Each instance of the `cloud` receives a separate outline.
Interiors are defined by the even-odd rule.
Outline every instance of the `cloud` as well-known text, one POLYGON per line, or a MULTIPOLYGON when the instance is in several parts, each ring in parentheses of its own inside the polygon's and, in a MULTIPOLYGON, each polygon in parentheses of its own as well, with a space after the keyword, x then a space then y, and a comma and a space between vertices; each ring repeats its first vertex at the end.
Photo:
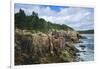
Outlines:
POLYGON ((59 7, 60 11, 56 11, 56 9, 54 10, 53 8, 52 10, 50 6, 36 5, 27 5, 19 4, 21 5, 17 4, 19 5, 16 4, 15 9, 15 13, 18 12, 18 11, 20 8, 24 10, 27 15, 31 15, 32 13, 32 11, 37 12, 40 18, 44 18, 45 20, 50 21, 54 23, 61 24, 65 24, 72 27, 77 30, 78 30, 93 29, 94 27, 93 28, 94 22, 94 12, 93 8, 87 8, 73 7, 59 7))

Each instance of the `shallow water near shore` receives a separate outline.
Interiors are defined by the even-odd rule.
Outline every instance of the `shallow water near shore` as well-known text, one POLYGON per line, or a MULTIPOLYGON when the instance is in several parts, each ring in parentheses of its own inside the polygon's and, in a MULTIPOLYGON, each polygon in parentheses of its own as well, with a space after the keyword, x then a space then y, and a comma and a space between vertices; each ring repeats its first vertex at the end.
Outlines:
POLYGON ((76 59, 76 61, 93 61, 94 59, 94 34, 81 34, 81 35, 86 37, 86 39, 81 39, 79 40, 83 42, 81 43, 79 43, 75 44, 75 47, 81 51, 78 53, 77 52, 78 55, 76 59))

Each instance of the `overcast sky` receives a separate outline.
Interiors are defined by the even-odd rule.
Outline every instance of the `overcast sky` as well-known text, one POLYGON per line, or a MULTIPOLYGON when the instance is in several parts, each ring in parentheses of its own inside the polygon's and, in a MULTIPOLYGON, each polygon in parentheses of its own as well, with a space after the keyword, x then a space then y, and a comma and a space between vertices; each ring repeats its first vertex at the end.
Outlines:
POLYGON ((40 18, 44 18, 45 20, 50 21, 54 23, 61 24, 65 24, 75 29, 76 30, 84 30, 93 29, 94 27, 94 9, 92 8, 88 8, 76 7, 72 7, 66 6, 68 7, 62 6, 55 6, 45 5, 41 5, 27 4, 15 4, 15 10, 14 8, 15 12, 15 13, 19 12, 19 10, 20 8, 24 10, 26 14, 27 15, 31 15, 32 13, 32 11, 37 12, 40 18))

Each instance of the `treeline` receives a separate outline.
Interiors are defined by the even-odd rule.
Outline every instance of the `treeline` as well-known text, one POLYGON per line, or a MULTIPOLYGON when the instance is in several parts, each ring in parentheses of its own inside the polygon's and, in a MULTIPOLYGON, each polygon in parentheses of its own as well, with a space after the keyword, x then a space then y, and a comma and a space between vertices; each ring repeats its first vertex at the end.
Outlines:
POLYGON ((94 30, 87 30, 83 31, 78 31, 79 33, 84 34, 94 34, 94 30))
POLYGON ((32 30, 46 32, 52 30, 69 30, 67 29, 74 30, 72 28, 64 24, 60 25, 61 24, 57 24, 44 20, 46 19, 40 18, 39 19, 38 13, 37 13, 33 11, 32 14, 33 15, 26 15, 24 11, 25 10, 20 9, 18 13, 15 13, 15 28, 23 29, 32 30))

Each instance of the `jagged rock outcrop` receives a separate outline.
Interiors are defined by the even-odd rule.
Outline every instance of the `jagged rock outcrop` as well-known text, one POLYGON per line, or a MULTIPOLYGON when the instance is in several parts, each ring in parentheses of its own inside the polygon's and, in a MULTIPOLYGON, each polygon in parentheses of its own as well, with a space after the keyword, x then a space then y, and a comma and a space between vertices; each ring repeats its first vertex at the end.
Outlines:
POLYGON ((30 64, 49 63, 64 62, 70 62, 74 61, 75 55, 76 57, 76 52, 78 52, 78 50, 74 47, 73 43, 76 42, 80 41, 79 40, 78 33, 74 31, 58 31, 50 33, 45 33, 47 34, 40 32, 36 33, 32 33, 28 31, 17 29, 15 31, 15 64, 17 65, 30 64))

